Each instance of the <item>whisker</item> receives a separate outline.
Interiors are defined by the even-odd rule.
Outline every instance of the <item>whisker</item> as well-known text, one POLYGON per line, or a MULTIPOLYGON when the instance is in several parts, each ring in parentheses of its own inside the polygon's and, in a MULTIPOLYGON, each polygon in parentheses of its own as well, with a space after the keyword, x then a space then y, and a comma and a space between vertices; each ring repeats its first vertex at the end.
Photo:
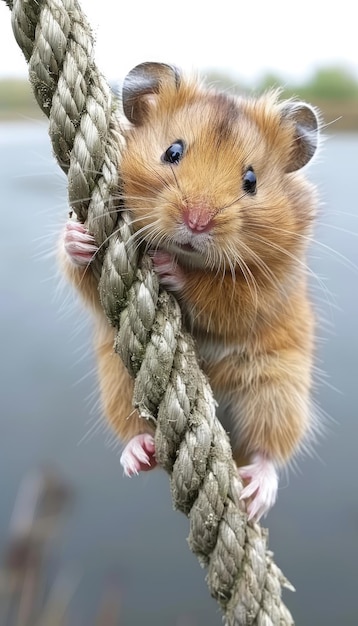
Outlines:
MULTIPOLYGON (((330 228, 337 231, 337 232, 341 232, 345 234, 348 234, 354 237, 358 237, 358 232, 352 231, 348 229, 328 223, 319 221, 319 224, 324 227, 330 228)), ((320 243, 320 242, 313 239, 314 244, 315 243, 320 243)))
POLYGON ((277 245, 256 233, 254 238, 263 242, 267 247, 271 247, 272 249, 277 251, 293 261, 294 265, 304 271, 304 273, 310 276, 315 280, 316 280, 319 286, 326 295, 327 299, 327 303, 330 304, 330 299, 332 295, 327 288, 323 281, 304 261, 281 246, 277 245))
MULTIPOLYGON (((257 282, 252 272, 247 264, 244 260, 242 256, 236 252, 234 258, 242 273, 248 286, 254 307, 255 315, 257 315, 259 298, 258 293, 258 287, 257 282)), ((251 323, 254 325, 254 315, 251 323)), ((231 249, 231 253, 233 252, 231 249)))
MULTIPOLYGON (((353 213, 341 210, 337 210, 329 209, 328 213, 327 211, 328 216, 330 215, 343 216, 358 218, 358 213, 353 213)), ((320 220, 319 223, 321 223, 320 220)))
POLYGON ((273 272, 265 262, 258 254, 254 252, 254 250, 241 241, 240 245, 243 249, 248 255, 250 257, 255 261, 258 267, 261 271, 263 275, 272 286, 275 291, 278 287, 280 282, 273 272))
POLYGON ((220 210, 221 211, 223 211, 231 207, 235 204, 241 201, 241 200, 249 195, 247 192, 243 192, 240 196, 238 196, 231 202, 223 206, 220 210))
POLYGON ((178 191, 181 192, 181 190, 177 177, 175 173, 174 167, 171 164, 170 169, 171 171, 177 187, 178 191))
POLYGON ((159 220, 155 222, 145 225, 138 230, 133 233, 129 240, 130 243, 132 239, 133 240, 139 240, 136 242, 137 248, 145 242, 147 245, 147 247, 151 245, 151 243, 159 238, 161 239, 163 237, 163 233, 161 232, 159 220))
MULTIPOLYGON (((355 271, 358 271, 358 266, 354 263, 347 257, 325 243, 320 241, 309 235, 305 235, 301 233, 293 233, 285 229, 272 226, 270 226, 270 230, 284 234, 287 234, 293 237, 293 238, 300 239, 308 243, 318 246, 323 250, 330 253, 337 257, 342 261, 344 266, 355 271)), ((260 227, 260 224, 255 222, 255 227, 260 227)), ((266 242, 266 240, 261 238, 262 240, 266 242)))

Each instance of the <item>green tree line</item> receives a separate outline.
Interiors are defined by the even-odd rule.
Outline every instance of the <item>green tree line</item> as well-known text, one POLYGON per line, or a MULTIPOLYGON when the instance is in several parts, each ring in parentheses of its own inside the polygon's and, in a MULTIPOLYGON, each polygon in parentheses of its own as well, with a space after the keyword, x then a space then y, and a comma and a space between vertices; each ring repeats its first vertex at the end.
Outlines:
POLYGON ((206 77, 209 84, 229 89, 237 93, 260 93, 272 88, 281 88, 283 98, 296 97, 307 101, 316 106, 321 110, 324 122, 327 126, 327 130, 332 132, 347 131, 353 131, 358 132, 358 77, 346 67, 341 66, 318 67, 309 79, 302 83, 290 84, 277 74, 270 73, 265 75, 254 84, 249 86, 242 82, 235 80, 229 75, 216 72, 208 72, 206 77))
MULTIPOLYGON (((259 93, 273 87, 282 89, 282 97, 297 96, 319 107, 322 111, 325 123, 329 124, 333 122, 331 131, 347 130, 353 130, 358 132, 358 77, 346 67, 342 66, 319 67, 309 79, 302 83, 290 84, 277 74, 266 74, 253 85, 249 86, 239 81, 230 75, 209 70, 206 74, 206 79, 209 84, 241 93, 244 92, 259 93)), ((42 116, 32 93, 28 81, 19 79, 5 79, 0 81, 0 120, 17 119, 15 120, 38 118, 42 116)))
MULTIPOLYGON (((351 71, 343 67, 324 67, 316 70, 312 77, 304 83, 293 86, 288 86, 283 90, 289 95, 296 93, 308 100, 316 99, 323 100, 357 100, 358 96, 358 81, 351 71)), ((259 85, 259 89, 265 89, 275 84, 280 85, 280 77, 273 75, 268 75, 263 79, 259 85)))

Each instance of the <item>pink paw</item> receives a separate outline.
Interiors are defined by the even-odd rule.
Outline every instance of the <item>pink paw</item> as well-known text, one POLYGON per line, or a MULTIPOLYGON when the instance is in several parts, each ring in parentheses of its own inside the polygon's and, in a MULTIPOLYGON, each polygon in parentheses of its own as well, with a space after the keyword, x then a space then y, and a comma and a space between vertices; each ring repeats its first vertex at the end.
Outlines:
POLYGON ((238 472, 241 478, 247 483, 242 492, 240 499, 251 499, 247 506, 248 518, 258 520, 264 515, 266 515, 268 511, 275 503, 278 489, 278 476, 275 468, 273 462, 269 460, 260 454, 256 454, 253 458, 252 463, 246 466, 238 468, 238 472))
POLYGON ((67 253, 72 262, 76 265, 85 266, 91 262, 98 249, 93 236, 89 234, 88 230, 80 223, 69 219, 65 226, 64 237, 64 246, 67 253))
POLYGON ((149 434, 141 434, 132 438, 125 447, 120 458, 120 462, 124 469, 124 474, 129 477, 137 474, 141 471, 147 471, 152 469, 156 466, 155 453, 155 445, 153 436, 149 434))
POLYGON ((181 291, 185 285, 185 274, 171 254, 163 250, 154 250, 151 254, 154 269, 157 274, 162 285, 172 291, 181 291))

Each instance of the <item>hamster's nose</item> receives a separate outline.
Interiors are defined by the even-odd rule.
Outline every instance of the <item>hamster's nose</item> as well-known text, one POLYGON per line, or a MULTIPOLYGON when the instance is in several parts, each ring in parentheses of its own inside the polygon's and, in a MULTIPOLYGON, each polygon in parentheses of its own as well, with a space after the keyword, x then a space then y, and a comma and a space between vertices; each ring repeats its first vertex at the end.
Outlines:
POLYGON ((213 223, 213 219, 212 210, 205 204, 196 204, 192 205, 187 205, 183 212, 183 218, 184 222, 190 230, 194 233, 200 233, 207 232, 211 230, 213 223))

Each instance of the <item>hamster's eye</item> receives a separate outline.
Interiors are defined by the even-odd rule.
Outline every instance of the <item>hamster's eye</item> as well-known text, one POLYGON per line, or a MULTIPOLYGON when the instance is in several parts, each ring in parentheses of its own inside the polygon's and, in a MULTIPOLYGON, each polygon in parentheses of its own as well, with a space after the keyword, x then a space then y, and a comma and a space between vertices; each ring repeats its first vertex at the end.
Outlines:
POLYGON ((250 165, 244 174, 243 179, 243 190, 247 193, 251 194, 255 194, 256 193, 257 181, 255 173, 252 167, 250 165))
POLYGON ((173 164, 178 164, 182 157, 184 152, 184 144, 182 140, 178 140, 170 145, 161 157, 161 161, 173 164))

